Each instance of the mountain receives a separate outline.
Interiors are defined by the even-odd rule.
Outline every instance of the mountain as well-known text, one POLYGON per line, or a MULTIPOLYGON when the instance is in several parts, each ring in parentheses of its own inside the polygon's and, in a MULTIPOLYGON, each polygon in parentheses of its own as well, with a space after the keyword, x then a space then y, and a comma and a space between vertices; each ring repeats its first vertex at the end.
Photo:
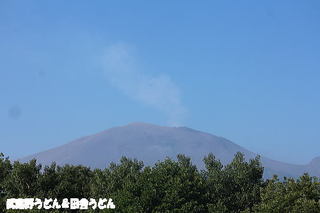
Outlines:
MULTIPOLYGON (((25 162, 35 158, 40 163, 44 165, 48 165, 55 161, 59 165, 70 164, 77 165, 81 164, 94 168, 105 168, 112 162, 117 162, 123 156, 140 159, 147 165, 151 165, 168 157, 175 159, 177 154, 184 154, 190 157, 194 163, 200 168, 204 167, 202 160, 204 156, 211 152, 224 164, 228 163, 233 159, 235 152, 240 152, 244 153, 247 159, 254 158, 256 154, 224 138, 185 127, 168 127, 160 126, 144 123, 132 123, 125 126, 111 128, 102 132, 75 140, 59 147, 42 152, 20 159, 20 161, 25 162)), ((261 157, 262 164, 265 168, 265 177, 270 177, 274 174, 281 176, 297 177, 306 172, 314 176, 320 176, 320 158, 316 158, 309 165, 297 165, 280 162, 265 157, 261 157)))

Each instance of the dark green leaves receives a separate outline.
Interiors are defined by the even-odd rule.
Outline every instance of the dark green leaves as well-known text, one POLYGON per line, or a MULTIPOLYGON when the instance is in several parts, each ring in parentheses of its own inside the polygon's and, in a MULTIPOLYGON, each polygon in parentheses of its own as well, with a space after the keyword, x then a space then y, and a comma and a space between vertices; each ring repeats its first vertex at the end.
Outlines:
MULTIPOLYGON (((107 168, 103 170, 98 169, 94 170, 81 166, 58 166, 54 163, 43 168, 34 160, 27 163, 11 162, 0 153, 0 212, 18 212, 5 210, 5 202, 7 198, 37 197, 41 199, 48 198, 92 198, 96 199, 103 198, 112 198, 116 207, 116 212, 239 212, 320 212, 320 184, 318 179, 310 177, 306 173, 297 180, 285 178, 282 182, 276 177, 267 181, 262 180, 263 170, 259 157, 248 161, 243 154, 237 153, 232 161, 225 166, 211 154, 204 158, 205 169, 200 171, 196 166, 192 164, 191 159, 183 155, 178 155, 177 160, 167 159, 158 162, 154 165, 145 167, 142 161, 123 157, 118 164, 113 163, 107 168)), ((115 210, 106 210, 100 211, 88 210, 88 212, 111 212, 115 210)), ((35 209, 28 212, 40 212, 35 209)), ((62 212, 57 210, 51 212, 62 212)))

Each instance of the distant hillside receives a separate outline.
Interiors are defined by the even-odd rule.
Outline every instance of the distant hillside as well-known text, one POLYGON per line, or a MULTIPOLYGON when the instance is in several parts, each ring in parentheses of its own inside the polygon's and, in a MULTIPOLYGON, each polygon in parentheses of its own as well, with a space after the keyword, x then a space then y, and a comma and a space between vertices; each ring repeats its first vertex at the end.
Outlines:
MULTIPOLYGON (((246 158, 254 158, 256 154, 224 138, 185 127, 166 127, 143 123, 133 123, 125 126, 112 128, 99 133, 78 139, 59 147, 35 154, 21 159, 20 161, 25 162, 35 158, 40 164, 47 165, 55 162, 60 165, 69 164, 90 166, 92 168, 104 168, 112 162, 116 162, 123 156, 134 158, 144 161, 145 164, 150 165, 167 157, 175 158, 178 153, 187 154, 199 168, 203 168, 203 164, 202 160, 204 156, 211 152, 224 164, 229 162, 233 159, 235 152, 241 152, 245 154, 246 158)), ((320 170, 319 168, 320 158, 313 160, 309 165, 300 165, 288 164, 263 157, 261 158, 265 171, 265 177, 270 177, 274 174, 296 177, 301 175, 305 172, 315 176, 320 176, 320 170)))

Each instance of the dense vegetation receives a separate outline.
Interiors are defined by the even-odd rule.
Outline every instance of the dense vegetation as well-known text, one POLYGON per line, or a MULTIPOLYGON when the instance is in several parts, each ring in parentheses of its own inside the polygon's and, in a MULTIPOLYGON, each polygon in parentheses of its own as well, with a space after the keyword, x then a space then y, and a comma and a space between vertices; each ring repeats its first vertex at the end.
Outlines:
MULTIPOLYGON (((258 157, 247 162, 241 153, 237 153, 229 165, 223 166, 211 153, 204 158, 205 170, 199 170, 191 163, 191 159, 183 155, 177 155, 177 161, 169 159, 159 162, 152 167, 144 166, 143 162, 123 157, 118 165, 113 163, 107 168, 103 170, 91 170, 87 167, 66 165, 61 167, 54 164, 43 168, 33 160, 28 163, 12 162, 1 154, 0 159, 0 212, 22 212, 15 210, 5 210, 5 202, 7 198, 22 198, 26 197, 51 198, 113 198, 116 210, 105 210, 96 212, 205 212, 316 212, 320 212, 320 183, 318 179, 305 174, 298 179, 284 179, 280 181, 276 176, 270 180, 263 180, 263 169, 258 157)), ((39 212, 40 210, 25 210, 29 212, 39 212)), ((51 210, 58 212, 62 212, 57 210, 51 210)))

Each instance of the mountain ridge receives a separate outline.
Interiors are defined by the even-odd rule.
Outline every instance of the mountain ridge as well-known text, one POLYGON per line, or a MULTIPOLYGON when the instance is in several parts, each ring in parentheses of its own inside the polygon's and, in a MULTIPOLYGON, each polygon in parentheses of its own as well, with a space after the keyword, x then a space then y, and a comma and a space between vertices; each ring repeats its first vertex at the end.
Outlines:
MULTIPOLYGON (((190 157, 195 165, 202 169, 204 166, 202 160, 207 154, 212 153, 224 164, 228 163, 233 159, 235 152, 241 152, 245 154, 246 159, 254 158, 258 155, 225 138, 197 130, 187 127, 172 127, 162 126, 141 122, 135 122, 122 126, 113 127, 97 133, 79 138, 66 144, 31 155, 19 160, 25 162, 35 158, 40 163, 44 165, 48 165, 55 161, 59 165, 69 164, 82 165, 88 166, 92 168, 105 168, 112 162, 118 162, 121 157, 125 156, 144 161, 146 165, 151 165, 166 157, 175 158, 177 154, 184 154, 190 157)), ((320 176, 320 171, 319 167, 320 157, 314 158, 309 164, 303 165, 299 165, 273 160, 261 155, 261 160, 262 164, 265 168, 265 177, 270 177, 275 173, 281 176, 297 177, 306 172, 314 176, 320 176)))

